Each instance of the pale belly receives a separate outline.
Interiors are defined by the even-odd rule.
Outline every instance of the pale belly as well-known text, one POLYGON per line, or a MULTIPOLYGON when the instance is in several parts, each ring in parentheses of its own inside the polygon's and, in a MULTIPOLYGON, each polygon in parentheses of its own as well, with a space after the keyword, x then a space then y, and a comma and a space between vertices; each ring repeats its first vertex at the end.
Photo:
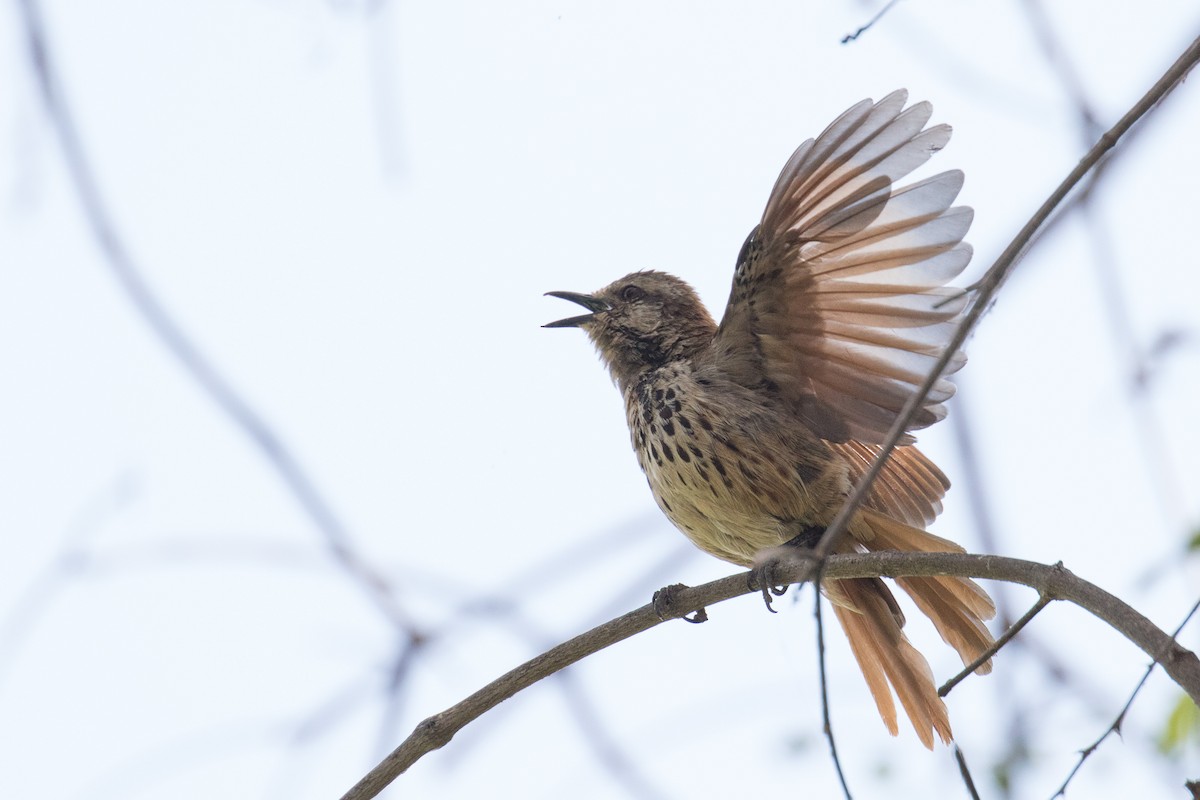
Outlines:
POLYGON ((827 525, 844 498, 848 487, 846 465, 793 417, 781 413, 757 395, 738 386, 703 381, 680 367, 662 369, 624 393, 634 449, 656 500, 670 520, 700 548, 720 559, 748 567, 758 551, 784 543, 811 525, 827 525))

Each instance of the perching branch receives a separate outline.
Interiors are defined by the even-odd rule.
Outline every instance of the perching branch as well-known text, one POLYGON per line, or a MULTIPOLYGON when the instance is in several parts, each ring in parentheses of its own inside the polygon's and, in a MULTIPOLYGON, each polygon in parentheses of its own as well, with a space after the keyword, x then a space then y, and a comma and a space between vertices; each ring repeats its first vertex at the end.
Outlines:
MULTIPOLYGON (((1200 705, 1200 659, 1126 603, 1060 566, 995 556, 948 553, 887 553, 827 556, 822 569, 823 578, 950 576, 990 579, 1025 585, 1037 590, 1041 596, 1071 602, 1111 625, 1148 655, 1200 705)), ((420 722, 412 734, 343 796, 342 800, 369 800, 426 754, 447 744, 459 730, 487 711, 540 680, 607 647, 663 623, 650 603, 563 643, 522 664, 455 705, 420 722)), ((757 591, 749 588, 749 573, 741 572, 707 584, 675 591, 666 619, 675 619, 723 601, 757 591)), ((791 559, 779 563, 777 575, 780 582, 797 583, 809 580, 816 564, 799 551, 791 559)))

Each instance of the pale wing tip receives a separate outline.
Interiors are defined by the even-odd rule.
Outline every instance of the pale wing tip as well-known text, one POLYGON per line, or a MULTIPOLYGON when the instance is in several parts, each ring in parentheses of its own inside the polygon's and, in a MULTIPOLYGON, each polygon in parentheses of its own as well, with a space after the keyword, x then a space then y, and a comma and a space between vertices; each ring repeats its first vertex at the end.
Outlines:
MULTIPOLYGON (((922 115, 927 117, 932 115, 933 107, 929 101, 925 100, 915 103, 906 110, 907 113, 913 113, 922 115)), ((907 92, 905 89, 905 99, 907 99, 907 92)))

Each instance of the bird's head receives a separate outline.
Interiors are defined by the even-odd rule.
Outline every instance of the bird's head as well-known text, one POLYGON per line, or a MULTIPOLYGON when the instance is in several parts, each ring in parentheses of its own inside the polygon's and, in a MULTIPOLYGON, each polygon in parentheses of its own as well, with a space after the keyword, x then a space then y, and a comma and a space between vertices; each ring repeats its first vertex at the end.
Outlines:
POLYGON ((690 358, 710 344, 716 331, 716 325, 691 285, 671 275, 655 271, 642 271, 628 275, 593 294, 556 291, 546 294, 577 303, 591 312, 549 323, 543 327, 579 327, 586 331, 619 385, 623 388, 633 383, 645 372, 662 366, 672 361, 690 358))

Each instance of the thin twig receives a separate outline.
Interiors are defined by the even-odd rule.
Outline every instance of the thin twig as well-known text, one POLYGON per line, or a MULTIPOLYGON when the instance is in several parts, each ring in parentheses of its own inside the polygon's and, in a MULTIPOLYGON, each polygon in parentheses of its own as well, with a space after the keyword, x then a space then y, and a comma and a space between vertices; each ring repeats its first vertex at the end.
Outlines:
MULTIPOLYGON (((853 800, 840 760, 832 727, 827 685, 826 660, 822 612, 822 597, 819 588, 814 593, 814 613, 816 624, 818 651, 819 682, 824 734, 829 744, 831 757, 846 800, 853 800)), ((822 562, 818 562, 813 580, 814 586, 820 587, 823 569, 822 562)))
MULTIPOLYGON (((1142 688, 1159 662, 1156 658, 1148 667, 1121 710, 1107 729, 1090 745, 1081 751, 1079 759, 1063 783, 1050 800, 1064 796, 1068 785, 1086 761, 1111 734, 1119 733, 1125 717, 1142 688)), ((1176 639, 1183 628, 1200 609, 1200 600, 1198 600, 1171 635, 1172 640, 1176 639)), ((1193 695, 1192 699, 1200 706, 1200 701, 1193 695)))
POLYGON ((844 35, 840 42, 844 45, 856 40, 864 33, 876 24, 899 0, 889 0, 889 2, 882 8, 866 23, 850 34, 844 35))
POLYGON ((579 670, 565 670, 557 675, 561 695, 576 724, 592 749, 594 757, 620 788, 620 795, 631 800, 661 800, 667 796, 653 784, 643 772, 644 761, 639 761, 639 752, 626 752, 620 737, 606 727, 596 702, 589 699, 587 691, 579 682, 580 674, 579 670))
MULTIPOLYGON (((895 552, 828 556, 822 568, 825 578, 955 576, 1007 581, 1030 586, 1043 595, 1072 602, 1107 623, 1152 657, 1194 700, 1200 703, 1200 660, 1128 604, 1061 567, 1010 558, 952 553, 903 553, 895 552)), ((420 722, 410 736, 345 794, 342 800, 366 800, 373 797, 426 754, 447 744, 464 726, 507 699, 544 678, 607 647, 664 622, 650 603, 548 650, 503 675, 455 705, 420 722)), ((665 619, 672 619, 757 590, 749 588, 749 572, 739 572, 708 584, 679 590, 665 619)), ((776 575, 782 582, 799 583, 810 579, 815 569, 812 556, 799 552, 778 562, 776 575)))
POLYGON ((1138 429, 1135 439, 1146 465, 1149 488, 1156 494, 1162 518, 1172 527, 1177 527, 1185 517, 1183 496, 1187 495, 1173 466, 1170 444, 1171 437, 1153 402, 1151 385, 1144 381, 1150 367, 1146 349, 1140 345, 1129 305, 1130 294, 1122 284, 1120 271, 1116 258, 1119 248, 1113 245, 1110 228, 1101 217, 1097 204, 1083 202, 1080 207, 1084 223, 1090 229, 1087 242, 1092 252, 1091 258, 1103 309, 1107 315, 1111 333, 1119 348, 1121 358, 1125 363, 1117 367, 1133 388, 1131 416, 1138 429))
POLYGON ((964 753, 956 743, 954 749, 955 758, 959 768, 960 774, 964 782, 966 788, 972 800, 981 800, 969 769, 967 765, 964 753))
POLYGON ((1033 606, 1016 622, 1012 625, 978 657, 957 674, 939 688, 938 695, 944 697, 963 680, 991 658, 1045 607, 1051 602, 1052 598, 1043 594, 1033 606))
POLYGON ((1133 126, 1153 109, 1181 81, 1200 59, 1200 38, 1196 38, 1148 92, 1111 128, 1097 141, 1023 227, 986 273, 970 306, 937 361, 916 392, 911 395, 886 436, 874 460, 827 529, 815 551, 820 557, 831 553, 844 534, 851 517, 866 498, 884 463, 901 438, 907 431, 912 419, 930 391, 990 305, 996 293, 1015 267, 1032 239, 1079 182, 1116 146, 1133 126))

